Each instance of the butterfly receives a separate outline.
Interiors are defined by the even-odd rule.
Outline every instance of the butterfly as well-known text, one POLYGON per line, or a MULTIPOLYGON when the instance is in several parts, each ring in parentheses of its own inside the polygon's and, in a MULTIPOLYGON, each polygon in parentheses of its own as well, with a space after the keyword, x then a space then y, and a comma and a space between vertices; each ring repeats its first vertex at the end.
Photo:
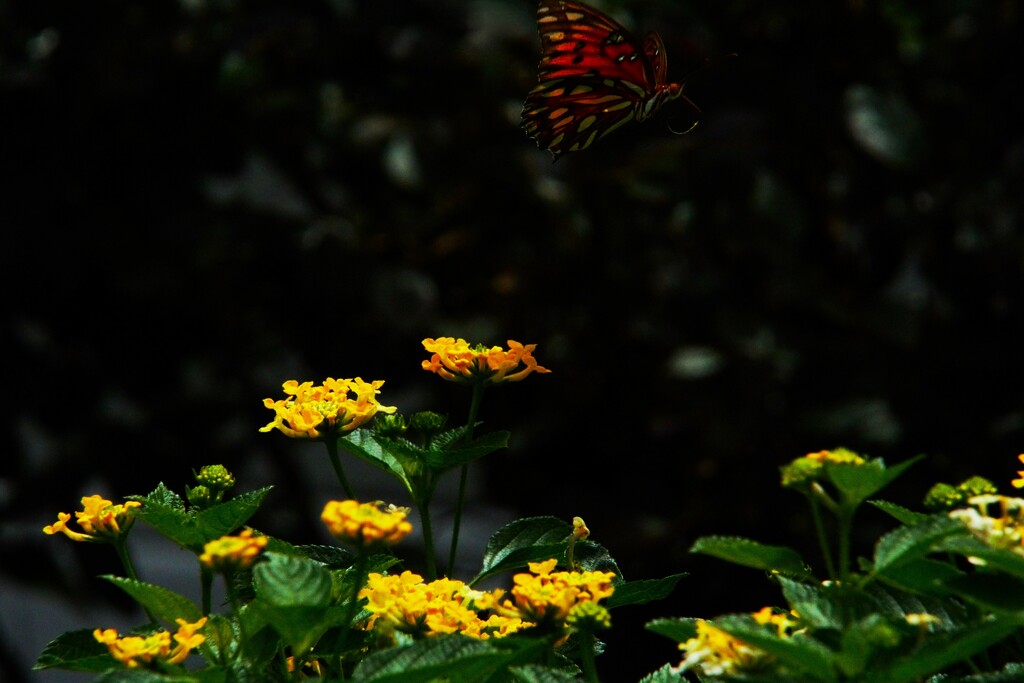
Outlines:
POLYGON ((631 121, 642 122, 652 117, 666 102, 681 98, 698 111, 697 107, 683 95, 683 84, 667 82, 667 60, 663 41, 657 33, 649 32, 641 43, 615 20, 594 8, 574 0, 540 0, 538 8, 538 25, 542 46, 537 85, 528 93, 521 115, 521 126, 541 149, 547 149, 556 160, 565 153, 582 150, 631 121))

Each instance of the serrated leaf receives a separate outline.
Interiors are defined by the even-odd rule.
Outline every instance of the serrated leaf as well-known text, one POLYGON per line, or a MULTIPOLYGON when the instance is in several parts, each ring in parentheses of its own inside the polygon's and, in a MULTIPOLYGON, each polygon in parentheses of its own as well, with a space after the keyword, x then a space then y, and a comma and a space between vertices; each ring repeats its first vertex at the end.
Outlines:
POLYGON ((843 503, 851 507, 858 505, 885 487, 924 456, 917 456, 888 468, 882 459, 876 458, 859 464, 826 462, 824 468, 827 477, 840 493, 843 503))
POLYGON ((647 630, 669 638, 677 642, 682 643, 692 638, 695 638, 697 634, 697 623, 701 619, 693 618, 660 618, 649 622, 644 626, 647 630))
POLYGON ((1024 580, 1009 575, 981 572, 954 578, 948 581, 946 585, 952 592, 966 601, 991 611, 1019 613, 1024 612, 1024 580))
POLYGON ((933 550, 933 547, 949 536, 966 533, 963 524, 944 515, 939 515, 910 526, 902 526, 882 536, 876 545, 874 557, 874 572, 881 573, 900 564, 923 557, 933 550))
POLYGON ((496 661, 502 659, 506 654, 489 642, 460 636, 440 636, 419 641, 409 646, 391 648, 368 655, 357 667, 352 678, 353 683, 426 683, 441 677, 450 682, 461 681, 493 666, 496 661))
POLYGON ((482 560, 482 571, 470 582, 474 584, 486 577, 505 571, 525 567, 528 562, 542 561, 554 557, 563 557, 572 528, 570 524, 558 518, 550 516, 539 516, 514 520, 497 531, 488 541, 482 560))
POLYGON ((507 430, 490 433, 467 444, 451 449, 431 449, 426 451, 424 455, 427 465, 437 471, 444 471, 471 462, 503 448, 507 448, 510 434, 507 430))
POLYGON ((520 683, 575 683, 579 679, 572 673, 553 667, 534 664, 529 665, 510 667, 509 671, 512 673, 514 680, 520 683))
POLYGON ((142 502, 142 507, 135 513, 137 517, 156 529, 159 533, 181 546, 199 552, 204 544, 228 534, 237 529, 255 513, 263 499, 272 487, 267 487, 247 493, 197 513, 186 511, 181 498, 161 485, 154 492, 145 497, 131 497, 142 502))
POLYGON ((866 677, 867 683, 907 683, 920 680, 926 676, 940 671, 952 665, 966 661, 974 655, 1001 641, 1020 628, 1024 622, 1020 617, 1010 618, 998 618, 981 624, 977 624, 950 632, 945 632, 931 635, 917 648, 898 661, 888 666, 874 668, 868 671, 866 677))
POLYGON ((780 576, 778 580, 788 606, 799 614, 802 621, 816 629, 838 629, 842 627, 843 608, 825 589, 820 583, 805 583, 793 580, 780 576))
POLYGON ((684 681, 682 674, 674 671, 671 665, 667 664, 656 671, 642 678, 638 683, 680 683, 684 681))
POLYGON ((268 486, 236 496, 228 500, 200 511, 196 516, 200 531, 206 539, 204 543, 232 533, 244 525, 260 507, 264 499, 273 487, 268 486))
POLYGON ((896 566, 891 566, 879 573, 879 578, 886 583, 904 590, 931 595, 942 596, 950 593, 946 583, 963 574, 958 568, 947 562, 925 558, 920 558, 904 562, 896 566))
POLYGON ((66 632, 57 637, 44 648, 33 668, 37 670, 41 669, 56 668, 78 671, 98 672, 119 664, 110 655, 107 646, 97 642, 91 629, 66 632))
POLYGON ((196 622, 201 618, 202 612, 191 600, 164 587, 140 581, 118 576, 108 575, 101 577, 123 590, 151 614, 162 619, 171 625, 175 625, 175 620, 180 618, 190 622, 196 622))
POLYGON ((295 652, 307 652, 327 629, 334 625, 331 608, 323 605, 302 605, 298 604, 276 605, 258 597, 247 605, 247 616, 245 623, 261 622, 269 625, 295 652))
POLYGON ((394 476, 402 482, 407 490, 412 494, 414 493, 414 486, 401 462, 391 453, 384 449, 371 432, 365 429, 356 429, 338 440, 338 446, 345 451, 394 476))
POLYGON ((966 534, 962 536, 950 537, 944 540, 937 549, 943 551, 955 553, 970 559, 973 564, 980 564, 989 569, 997 569, 1008 573, 1020 579, 1024 579, 1024 557, 1009 549, 992 547, 986 544, 982 540, 966 534))
POLYGON ((674 589, 680 579, 684 577, 686 573, 679 573, 664 578, 622 582, 615 585, 613 594, 606 600, 606 605, 609 609, 634 604, 644 604, 654 600, 659 600, 668 596, 674 589))
POLYGON ((926 513, 914 511, 890 502, 881 500, 869 500, 868 503, 888 514, 903 524, 908 525, 913 525, 928 519, 932 516, 926 513))
POLYGON ((277 606, 325 606, 331 603, 332 577, 330 571, 322 564, 308 558, 291 556, 274 553, 264 553, 264 560, 253 567, 254 588, 258 597, 269 604, 277 606))
POLYGON ((789 547, 767 545, 741 537, 709 536, 699 538, 690 549, 690 552, 711 555, 737 564, 767 571, 775 571, 798 576, 809 574, 799 553, 789 547))
POLYGON ((178 675, 154 671, 142 668, 125 669, 120 668, 107 671, 95 679, 92 683, 222 683, 224 676, 219 672, 198 672, 194 674, 184 674, 178 675))
POLYGON ((779 637, 775 629, 757 623, 749 615, 729 615, 712 620, 713 625, 750 645, 758 648, 772 655, 790 670, 800 675, 802 679, 824 683, 831 683, 838 680, 837 673, 833 664, 833 653, 819 642, 807 637, 779 637))

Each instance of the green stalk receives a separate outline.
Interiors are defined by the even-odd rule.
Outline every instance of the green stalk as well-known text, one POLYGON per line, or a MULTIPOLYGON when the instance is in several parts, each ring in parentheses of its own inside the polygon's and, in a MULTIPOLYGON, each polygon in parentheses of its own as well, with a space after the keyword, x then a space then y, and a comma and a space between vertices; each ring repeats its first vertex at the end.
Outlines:
POLYGON ((839 509, 839 562, 840 576, 841 580, 845 582, 849 577, 850 569, 850 557, 852 526, 855 508, 850 508, 845 505, 841 505, 839 509))
MULTIPOLYGON (((461 466, 459 486, 454 517, 451 544, 447 568, 449 575, 453 573, 456 561, 458 543, 467 485, 469 463, 465 463, 461 466)), ((472 439, 472 434, 479 410, 485 386, 481 381, 473 384, 473 391, 463 443, 468 444, 472 439)))
POLYGON ((416 499, 416 505, 420 515, 425 547, 425 556, 427 576, 429 581, 433 581, 437 579, 436 555, 432 525, 429 508, 430 503, 436 482, 436 478, 431 474, 431 481, 425 496, 421 499, 416 499))
MULTIPOLYGON (((138 575, 135 569, 127 548, 127 529, 113 540, 113 545, 128 578, 138 582, 138 575)), ((144 611, 151 622, 154 626, 159 626, 159 621, 153 613, 149 609, 144 607, 144 611)))
POLYGON ((339 457, 337 441, 337 437, 333 436, 329 436, 324 441, 327 447, 331 463, 335 471, 341 485, 346 495, 350 499, 355 499, 355 496, 345 474, 339 457))
POLYGON ((580 649, 584 676, 587 683, 600 683, 597 673, 594 652, 595 636, 588 630, 583 630, 579 632, 580 638, 580 649))
POLYGON ((817 536, 824 560, 829 578, 834 581, 838 578, 836 572, 831 549, 821 512, 820 503, 814 495, 807 496, 810 505, 811 513, 817 536))
POLYGON ((368 553, 364 545, 360 544, 354 568, 352 589, 344 618, 342 622, 344 629, 342 633, 338 649, 339 654, 338 673, 340 680, 345 680, 344 668, 341 661, 349 632, 353 628, 352 623, 358 611, 358 595, 360 590, 366 582, 367 577, 368 553))
POLYGON ((209 615, 211 610, 213 573, 207 566, 201 564, 200 571, 202 615, 209 615))

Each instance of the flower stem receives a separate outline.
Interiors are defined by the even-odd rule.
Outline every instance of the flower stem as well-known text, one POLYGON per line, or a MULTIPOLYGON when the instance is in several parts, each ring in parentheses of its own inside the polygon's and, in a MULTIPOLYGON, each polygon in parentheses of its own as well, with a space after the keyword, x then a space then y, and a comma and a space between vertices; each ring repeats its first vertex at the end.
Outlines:
POLYGON ((209 615, 211 608, 212 600, 211 596, 212 592, 213 572, 204 565, 201 565, 200 574, 201 589, 202 615, 209 615))
MULTIPOLYGON (((437 579, 436 553, 435 548, 432 525, 429 509, 430 500, 432 496, 429 494, 422 500, 417 500, 416 503, 420 515, 424 540, 426 569, 428 581, 433 581, 437 579)), ((430 487, 432 493, 433 486, 430 487)))
MULTIPOLYGON (((453 574, 456 561, 458 543, 467 485, 469 463, 464 463, 461 467, 460 480, 453 523, 452 536, 447 570, 449 575, 453 574)), ((473 386, 473 391, 465 433, 462 442, 467 445, 472 439, 472 435, 479 410, 485 385, 477 381, 473 386)))
POLYGON ((588 683, 600 683, 597 673, 594 654, 595 637, 590 631, 580 631, 579 633, 581 638, 580 649, 585 680, 588 683))
POLYGON ((814 495, 807 496, 809 503, 813 521, 829 578, 835 581, 837 578, 829 541, 822 517, 820 503, 814 495))
POLYGON ((338 673, 340 680, 345 680, 344 668, 341 661, 344 656, 344 651, 349 632, 354 628, 352 622, 358 612, 359 601, 358 596, 360 590, 366 582, 367 577, 368 555, 365 546, 360 545, 354 566, 352 587, 345 615, 342 624, 343 628, 338 649, 339 656, 338 673))
MULTIPOLYGON (((127 533, 122 533, 116 537, 113 543, 116 552, 121 562, 127 576, 134 581, 138 581, 138 575, 135 569, 127 548, 127 533)), ((144 608, 145 612, 151 623, 158 626, 160 622, 148 608, 144 608)))
POLYGON ((328 451, 331 463, 336 473, 340 483, 346 495, 350 499, 354 499, 355 496, 344 472, 338 453, 337 437, 331 436, 324 440, 328 451))

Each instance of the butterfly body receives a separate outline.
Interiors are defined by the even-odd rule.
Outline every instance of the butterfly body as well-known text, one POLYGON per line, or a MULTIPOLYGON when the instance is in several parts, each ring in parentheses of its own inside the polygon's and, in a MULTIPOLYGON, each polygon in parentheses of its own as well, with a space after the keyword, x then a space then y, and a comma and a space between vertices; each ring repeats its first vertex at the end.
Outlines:
POLYGON ((542 46, 542 55, 538 68, 538 82, 528 95, 523 109, 521 126, 540 148, 549 150, 556 161, 564 153, 585 149, 598 140, 631 121, 642 122, 652 117, 666 102, 683 97, 683 84, 667 82, 667 60, 662 40, 657 33, 649 33, 641 43, 617 22, 596 9, 576 0, 541 0, 538 7, 538 25, 542 46))

